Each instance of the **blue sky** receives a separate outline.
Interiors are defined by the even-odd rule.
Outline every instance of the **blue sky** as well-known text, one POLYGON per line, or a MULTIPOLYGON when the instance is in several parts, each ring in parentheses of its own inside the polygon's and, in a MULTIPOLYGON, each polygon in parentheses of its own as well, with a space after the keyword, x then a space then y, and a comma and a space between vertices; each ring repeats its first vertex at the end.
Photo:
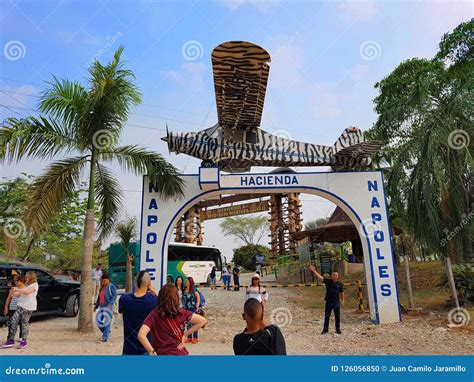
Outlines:
MULTIPOLYGON (((298 140, 332 145, 345 127, 353 126, 366 130, 376 121, 372 100, 376 96, 373 84, 390 73, 401 61, 414 57, 433 57, 441 35, 473 16, 472 2, 384 1, 265 1, 243 0, 211 1, 70 1, 19 1, 1 0, 0 5, 0 43, 3 48, 0 64, 0 118, 32 114, 39 95, 53 75, 83 82, 91 60, 108 61, 119 44, 125 47, 124 57, 135 74, 143 96, 143 103, 131 114, 123 135, 122 143, 144 145, 162 153, 182 171, 195 172, 199 162, 186 156, 170 155, 161 139, 166 122, 173 131, 196 131, 214 124, 216 120, 210 53, 216 45, 229 40, 246 40, 262 45, 272 57, 262 128, 298 140)), ((140 183, 137 177, 123 174, 116 168, 126 191, 126 214, 138 216, 140 205, 140 183)), ((303 215, 306 220, 330 213, 334 207, 331 203, 315 197, 303 196, 303 215)), ((37 162, 24 162, 18 165, 2 166, 2 175, 12 177, 23 171, 38 175, 47 163, 37 162)), ((207 244, 218 243, 218 222, 208 222, 206 226, 207 244)))

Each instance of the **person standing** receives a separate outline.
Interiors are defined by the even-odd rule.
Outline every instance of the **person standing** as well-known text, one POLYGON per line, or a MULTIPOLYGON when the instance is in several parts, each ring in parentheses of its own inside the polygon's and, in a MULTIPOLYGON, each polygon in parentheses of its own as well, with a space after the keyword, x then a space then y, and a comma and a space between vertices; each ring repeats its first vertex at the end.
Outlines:
POLYGON ((266 325, 264 321, 264 308, 261 302, 254 298, 249 298, 244 305, 244 312, 242 316, 246 323, 246 327, 244 331, 234 337, 233 343, 234 355, 286 355, 286 344, 282 333, 278 326, 274 325, 266 325))
MULTIPOLYGON (((12 329, 11 320, 17 308, 17 304, 20 297, 14 297, 15 289, 23 289, 25 286, 24 282, 26 282, 24 278, 18 275, 14 275, 9 281, 7 285, 10 287, 9 293, 6 300, 4 307, 4 311, 5 321, 4 321, 8 327, 8 334, 7 338, 13 338, 14 340, 15 335, 12 336, 11 329, 12 329)), ((20 333, 19 335, 22 339, 22 327, 20 324, 20 333)))
POLYGON ((122 314, 123 318, 124 339, 122 353, 124 355, 143 355, 148 354, 146 350, 138 339, 138 333, 144 321, 151 311, 156 308, 158 304, 157 293, 151 283, 150 273, 142 270, 137 275, 135 280, 136 288, 134 292, 129 294, 125 294, 120 297, 118 307, 118 311, 122 314))
POLYGON ((232 271, 231 273, 231 264, 227 265, 225 269, 224 268, 223 277, 224 287, 226 290, 230 290, 230 284, 232 271))
POLYGON ((99 289, 101 282, 101 278, 103 273, 101 269, 101 263, 98 263, 94 269, 92 271, 92 276, 94 288, 94 299, 96 299, 99 289))
POLYGON ((179 308, 179 298, 176 287, 171 284, 166 284, 160 290, 158 296, 158 307, 148 315, 140 329, 138 335, 139 340, 149 355, 185 355, 189 354, 185 347, 185 343, 188 337, 205 325, 207 321, 204 317, 187 310, 179 308), (151 344, 148 338, 150 331, 153 339, 151 344), (187 322, 190 325, 186 331, 187 322))
POLYGON ((217 267, 213 266, 210 273, 210 282, 211 290, 215 289, 216 283, 216 268, 217 267))
POLYGON ((239 291, 240 287, 239 279, 240 273, 240 268, 236 265, 235 265, 232 271, 233 275, 234 287, 234 291, 239 291))
POLYGON ((183 279, 181 276, 177 276, 176 280, 175 281, 175 285, 178 291, 179 301, 179 307, 182 308, 184 307, 183 302, 183 291, 184 287, 183 283, 183 279))
MULTIPOLYGON (((183 298, 182 296, 184 308, 194 315, 200 306, 200 297, 198 292, 195 286, 194 281, 192 277, 188 277, 185 283, 185 287, 183 291, 183 298)), ((198 343, 198 331, 196 330, 188 336, 188 338, 184 341, 187 343, 191 342, 194 344, 198 343)), ((191 327, 190 323, 187 324, 187 330, 191 327)))
POLYGON ((101 277, 101 288, 98 295, 94 308, 94 312, 98 309, 96 316, 96 324, 102 333, 102 339, 98 342, 107 342, 109 338, 112 322, 113 320, 114 306, 117 296, 117 289, 115 285, 111 283, 109 277, 107 273, 103 273, 101 277))
POLYGON ((325 315, 323 329, 322 334, 328 333, 329 327, 330 316, 332 311, 334 311, 336 332, 337 336, 341 334, 340 325, 340 308, 341 304, 344 305, 345 297, 343 288, 343 284, 338 280, 339 278, 338 272, 334 271, 331 275, 331 278, 327 278, 318 273, 314 266, 310 266, 310 271, 321 281, 326 285, 325 306, 325 315))
POLYGON ((268 302, 268 294, 265 288, 260 285, 260 277, 258 274, 254 274, 251 279, 251 284, 246 290, 246 300, 248 300, 252 298, 256 299, 264 305, 268 302))
POLYGON ((11 327, 9 331, 7 341, 0 347, 5 348, 13 347, 14 343, 14 339, 19 325, 20 326, 21 338, 20 344, 16 348, 21 349, 28 347, 27 339, 29 332, 29 321, 33 312, 37 309, 37 295, 39 288, 36 275, 33 271, 28 271, 25 278, 26 286, 23 288, 15 288, 11 298, 18 298, 17 303, 17 307, 11 319, 10 323, 11 327))

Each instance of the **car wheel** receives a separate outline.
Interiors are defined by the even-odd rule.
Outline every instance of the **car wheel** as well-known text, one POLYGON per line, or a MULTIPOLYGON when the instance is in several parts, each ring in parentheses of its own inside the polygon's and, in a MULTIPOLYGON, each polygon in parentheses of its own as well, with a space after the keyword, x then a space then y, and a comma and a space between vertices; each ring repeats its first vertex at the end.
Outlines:
POLYGON ((73 294, 68 297, 66 305, 65 314, 68 317, 73 317, 77 316, 79 309, 79 297, 77 294, 73 294))

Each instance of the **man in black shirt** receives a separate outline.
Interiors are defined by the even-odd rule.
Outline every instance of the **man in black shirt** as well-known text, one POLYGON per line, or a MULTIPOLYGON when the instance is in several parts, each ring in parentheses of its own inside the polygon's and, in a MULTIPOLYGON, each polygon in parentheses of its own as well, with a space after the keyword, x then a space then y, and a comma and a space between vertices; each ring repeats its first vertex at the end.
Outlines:
POLYGON ((284 338, 278 326, 274 325, 266 326, 264 322, 264 307, 256 298, 250 298, 245 303, 243 317, 247 324, 246 330, 234 337, 233 346, 235 355, 286 355, 286 346, 284 338))
POLYGON ((335 319, 336 332, 339 336, 341 334, 340 325, 340 304, 344 305, 345 295, 343 289, 343 285, 338 279, 338 272, 332 272, 331 278, 326 278, 317 272, 315 267, 311 265, 310 270, 316 277, 326 285, 326 294, 325 299, 326 303, 325 308, 325 317, 323 329, 322 334, 328 333, 330 316, 332 311, 334 311, 335 319))

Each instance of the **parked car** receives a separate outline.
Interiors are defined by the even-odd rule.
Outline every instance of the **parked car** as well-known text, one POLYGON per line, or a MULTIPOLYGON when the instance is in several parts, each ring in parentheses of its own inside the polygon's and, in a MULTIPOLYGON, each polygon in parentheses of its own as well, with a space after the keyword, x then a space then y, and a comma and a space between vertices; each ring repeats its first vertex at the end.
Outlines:
POLYGON ((78 314, 79 308, 80 284, 78 281, 55 278, 47 269, 37 265, 25 263, 14 263, 0 262, 0 315, 2 314, 9 290, 7 283, 10 278, 16 274, 24 275, 26 272, 31 271, 35 272, 38 280, 39 288, 37 299, 37 310, 34 315, 56 314, 61 313, 69 317, 74 317, 78 314))

